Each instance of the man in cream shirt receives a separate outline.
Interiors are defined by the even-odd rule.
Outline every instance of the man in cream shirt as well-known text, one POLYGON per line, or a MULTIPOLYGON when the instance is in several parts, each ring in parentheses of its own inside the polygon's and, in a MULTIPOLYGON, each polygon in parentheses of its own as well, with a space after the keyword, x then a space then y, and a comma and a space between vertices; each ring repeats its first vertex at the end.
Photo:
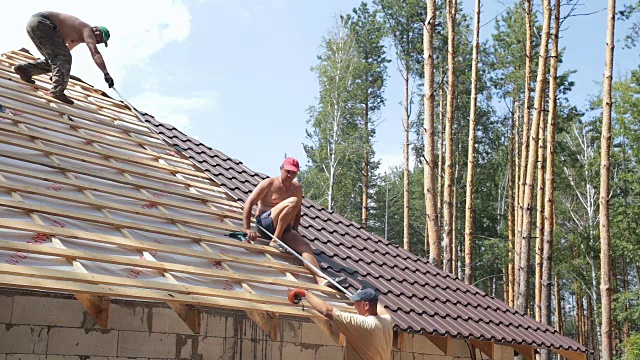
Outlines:
POLYGON ((373 288, 362 288, 350 297, 358 314, 341 311, 333 307, 310 292, 300 289, 293 290, 288 297, 292 302, 295 297, 305 297, 310 305, 322 315, 332 321, 334 332, 343 334, 346 338, 346 345, 344 351, 344 360, 390 360, 392 356, 393 326, 390 315, 382 305, 378 303, 378 294, 373 288))

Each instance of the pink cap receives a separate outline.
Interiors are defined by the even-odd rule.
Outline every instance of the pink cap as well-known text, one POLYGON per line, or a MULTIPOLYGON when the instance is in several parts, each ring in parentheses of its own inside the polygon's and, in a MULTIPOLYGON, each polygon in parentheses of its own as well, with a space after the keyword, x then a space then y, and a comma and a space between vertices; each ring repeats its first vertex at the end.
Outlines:
POLYGON ((284 159, 282 163, 282 167, 286 170, 295 171, 295 172, 299 172, 299 164, 298 160, 292 157, 288 157, 284 159))

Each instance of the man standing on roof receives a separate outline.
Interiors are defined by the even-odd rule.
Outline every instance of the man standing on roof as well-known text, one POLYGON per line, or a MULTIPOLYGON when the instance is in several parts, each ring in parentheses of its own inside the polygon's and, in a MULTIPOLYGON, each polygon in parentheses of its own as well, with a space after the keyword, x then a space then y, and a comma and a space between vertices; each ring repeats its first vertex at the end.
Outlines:
POLYGON ((105 81, 110 88, 114 86, 114 82, 107 70, 101 54, 96 45, 104 42, 106 48, 110 35, 108 29, 102 26, 92 26, 71 15, 50 11, 36 13, 31 16, 27 23, 26 29, 29 36, 39 51, 45 58, 30 62, 17 65, 13 68, 23 81, 34 84, 33 76, 51 72, 52 86, 48 95, 67 104, 74 104, 64 93, 70 77, 72 58, 70 51, 82 42, 86 44, 98 68, 103 72, 105 81))
POLYGON ((393 325, 391 317, 383 305, 379 304, 377 291, 371 288, 362 288, 350 297, 358 314, 341 311, 335 308, 309 291, 302 289, 292 290, 289 294, 289 300, 293 303, 298 303, 301 299, 306 297, 308 303, 317 311, 332 322, 334 334, 342 333, 346 338, 346 343, 343 360, 388 360, 392 359, 393 325))
MULTIPOLYGON (((297 159, 290 157, 286 157, 280 167, 280 176, 268 178, 260 182, 253 191, 245 203, 243 210, 243 223, 245 231, 251 240, 255 240, 259 235, 271 241, 270 245, 283 252, 287 251, 268 234, 273 234, 275 238, 279 239, 318 269, 319 265, 309 243, 305 241, 297 230, 300 224, 303 193, 302 186, 299 182, 294 180, 299 171, 299 163, 297 159), (258 204, 258 210, 256 218, 256 230, 251 229, 251 218, 253 206, 258 204)), ((328 280, 314 273, 318 285, 328 285, 328 280)), ((334 279, 339 282, 345 278, 334 279)))

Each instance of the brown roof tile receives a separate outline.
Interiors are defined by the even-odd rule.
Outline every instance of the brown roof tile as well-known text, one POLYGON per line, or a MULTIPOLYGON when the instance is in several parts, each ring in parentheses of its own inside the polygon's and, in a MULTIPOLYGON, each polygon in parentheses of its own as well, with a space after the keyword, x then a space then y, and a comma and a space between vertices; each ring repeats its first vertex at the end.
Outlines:
MULTIPOLYGON (((329 273, 339 273, 349 277, 349 287, 353 289, 368 283, 381 291, 381 301, 388 305, 397 327, 401 330, 466 338, 473 338, 584 352, 593 352, 577 342, 561 335, 554 329, 517 312, 500 301, 432 266, 424 258, 420 258, 377 236, 366 231, 359 225, 349 221, 338 214, 328 211, 308 199, 304 199, 301 234, 311 242, 322 268, 329 273)), ((156 121, 153 117, 146 115, 146 121, 172 146, 181 151, 206 172, 238 201, 243 202, 255 187, 266 175, 253 172, 237 160, 228 157, 220 151, 213 149, 182 133, 173 126, 156 121)))

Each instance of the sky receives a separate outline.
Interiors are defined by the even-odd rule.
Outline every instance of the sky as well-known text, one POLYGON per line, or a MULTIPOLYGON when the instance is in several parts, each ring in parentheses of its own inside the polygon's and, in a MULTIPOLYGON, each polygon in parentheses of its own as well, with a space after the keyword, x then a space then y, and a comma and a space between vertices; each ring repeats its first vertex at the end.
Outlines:
MULTIPOLYGON (((310 68, 316 65, 322 38, 334 23, 336 14, 350 12, 361 0, 144 0, 128 1, 114 0, 104 3, 59 0, 55 2, 40 0, 14 2, 0 24, 0 53, 25 47, 38 57, 37 50, 26 34, 25 25, 30 15, 38 11, 51 10, 72 14, 92 25, 105 25, 112 33, 108 48, 98 45, 117 89, 134 106, 240 161, 253 170, 275 176, 284 156, 296 156, 304 169, 307 163, 302 144, 306 142, 307 108, 317 102, 318 90, 317 78, 310 68)), ((566 49, 561 70, 578 70, 573 76, 576 85, 569 98, 576 105, 584 107, 590 97, 600 92, 603 73, 606 26, 606 1, 585 1, 576 13, 598 12, 592 15, 572 17, 564 23, 560 46, 566 49)), ((385 93, 387 106, 380 112, 374 147, 378 159, 382 160, 381 172, 402 162, 403 135, 402 120, 403 85, 396 64, 392 61, 385 93)), ((116 98, 118 94, 107 88, 102 74, 93 62, 86 46, 78 46, 73 51, 72 73, 116 98)), ((617 22, 614 77, 621 77, 640 63, 640 49, 626 50, 620 41, 626 33, 629 24, 617 22)), ((483 0, 481 39, 487 39, 493 30, 493 20, 511 0, 483 0)), ((464 12, 473 13, 474 0, 461 0, 464 12)), ((618 1, 619 9, 632 0, 618 1)), ((533 0, 539 12, 539 0, 533 0)))

